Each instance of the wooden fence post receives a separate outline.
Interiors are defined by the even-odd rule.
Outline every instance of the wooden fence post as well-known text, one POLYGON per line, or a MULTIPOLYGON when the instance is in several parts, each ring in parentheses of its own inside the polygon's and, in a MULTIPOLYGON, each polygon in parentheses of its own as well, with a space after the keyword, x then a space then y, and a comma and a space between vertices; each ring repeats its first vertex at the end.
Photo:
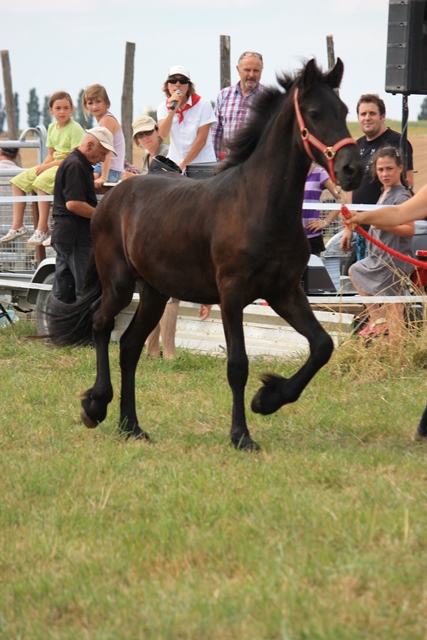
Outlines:
POLYGON ((330 35, 326 37, 327 43, 327 51, 328 65, 328 69, 330 70, 334 67, 335 63, 334 44, 332 35, 330 35))
POLYGON ((231 85, 230 55, 230 36, 221 35, 220 38, 220 90, 231 85))
MULTIPOLYGON (((9 140, 17 140, 18 138, 14 97, 12 88, 11 69, 9 57, 9 52, 6 50, 1 50, 0 55, 3 75, 3 79, 5 98, 5 108, 9 140)), ((16 163, 21 166, 20 154, 19 153, 16 159, 16 163)))
POLYGON ((135 43, 126 42, 125 64, 122 99, 121 104, 121 124, 125 140, 125 157, 128 162, 132 163, 132 157, 133 153, 132 146, 132 130, 133 108, 133 91, 135 43))
MULTIPOLYGON (((335 65, 335 59, 334 46, 333 37, 334 36, 330 35, 326 37, 327 43, 327 48, 328 66, 328 70, 331 70, 335 65)), ((338 88, 334 89, 334 90, 337 96, 339 96, 339 90, 338 88)))

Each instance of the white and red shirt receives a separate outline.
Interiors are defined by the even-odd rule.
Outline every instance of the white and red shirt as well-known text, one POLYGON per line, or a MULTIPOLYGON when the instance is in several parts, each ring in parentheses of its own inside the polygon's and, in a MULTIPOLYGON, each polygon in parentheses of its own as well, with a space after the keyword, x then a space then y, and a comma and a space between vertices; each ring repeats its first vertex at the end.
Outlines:
MULTIPOLYGON (((193 105, 192 96, 189 96, 187 103, 192 108, 185 109, 181 112, 177 111, 173 118, 170 134, 169 150, 168 157, 179 165, 183 162, 194 142, 197 136, 198 129, 202 126, 216 122, 216 120, 211 103, 206 99, 200 98, 197 103, 193 105)), ((211 135, 209 133, 206 143, 197 156, 191 163, 202 163, 215 162, 216 159, 211 135)), ((168 114, 168 106, 166 100, 158 106, 157 112, 157 121, 165 120, 168 114)))

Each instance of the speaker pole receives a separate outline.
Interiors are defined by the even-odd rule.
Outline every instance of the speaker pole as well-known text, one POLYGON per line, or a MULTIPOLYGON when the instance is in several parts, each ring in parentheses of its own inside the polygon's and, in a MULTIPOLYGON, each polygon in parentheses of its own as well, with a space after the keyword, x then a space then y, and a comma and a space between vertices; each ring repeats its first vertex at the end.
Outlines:
POLYGON ((407 132, 409 112, 408 105, 408 94, 402 94, 402 129, 400 141, 400 149, 404 166, 403 171, 403 176, 406 181, 407 154, 407 132))

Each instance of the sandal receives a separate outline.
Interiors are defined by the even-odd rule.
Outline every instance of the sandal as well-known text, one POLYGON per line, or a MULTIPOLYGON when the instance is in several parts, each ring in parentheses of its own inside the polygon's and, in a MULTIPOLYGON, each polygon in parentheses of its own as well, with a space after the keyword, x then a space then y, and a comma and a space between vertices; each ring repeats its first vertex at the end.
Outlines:
POLYGON ((380 318, 373 323, 368 323, 366 327, 357 334, 362 337, 372 337, 376 335, 382 334, 384 335, 388 334, 388 329, 387 322, 385 318, 380 318))

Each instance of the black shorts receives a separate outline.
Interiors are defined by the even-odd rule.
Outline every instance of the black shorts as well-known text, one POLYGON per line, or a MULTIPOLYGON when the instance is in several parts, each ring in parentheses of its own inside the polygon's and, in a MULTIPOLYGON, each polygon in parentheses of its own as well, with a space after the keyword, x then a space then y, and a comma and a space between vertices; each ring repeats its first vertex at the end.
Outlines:
POLYGON ((325 246, 323 238, 323 235, 319 235, 311 238, 307 238, 310 244, 312 254, 319 254, 325 250, 325 246))

